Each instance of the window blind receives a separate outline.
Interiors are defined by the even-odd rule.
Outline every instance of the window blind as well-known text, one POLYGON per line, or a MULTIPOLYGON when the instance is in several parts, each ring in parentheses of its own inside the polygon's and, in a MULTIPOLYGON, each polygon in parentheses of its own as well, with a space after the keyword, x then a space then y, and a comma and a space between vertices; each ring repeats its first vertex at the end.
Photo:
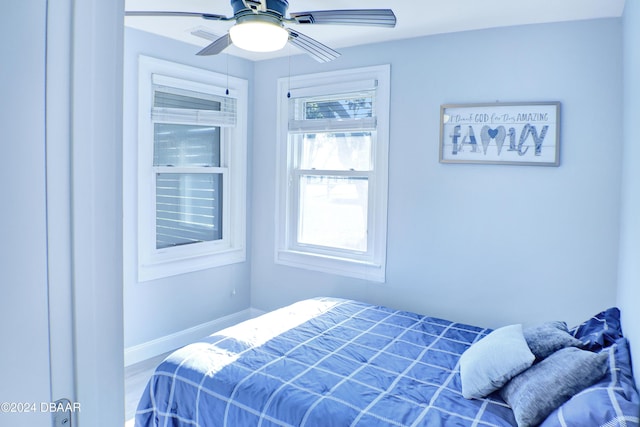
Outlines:
POLYGON ((151 115, 154 121, 177 123, 208 124, 215 124, 219 126, 236 126, 237 101, 235 98, 206 93, 202 93, 184 89, 160 85, 154 85, 154 97, 151 115))

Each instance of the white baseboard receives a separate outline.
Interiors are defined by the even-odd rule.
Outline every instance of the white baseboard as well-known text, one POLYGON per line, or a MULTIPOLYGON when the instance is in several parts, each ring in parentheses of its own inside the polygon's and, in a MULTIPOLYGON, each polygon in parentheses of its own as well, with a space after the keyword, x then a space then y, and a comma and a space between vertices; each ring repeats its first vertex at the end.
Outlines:
POLYGON ((253 308, 249 308, 187 329, 152 340, 144 343, 129 347, 124 350, 124 362, 126 367, 148 359, 168 352, 186 345, 199 339, 205 337, 230 326, 260 315, 265 312, 253 308))
POLYGON ((250 318, 254 318, 264 314, 266 313, 266 311, 258 309, 251 307, 249 310, 250 318))

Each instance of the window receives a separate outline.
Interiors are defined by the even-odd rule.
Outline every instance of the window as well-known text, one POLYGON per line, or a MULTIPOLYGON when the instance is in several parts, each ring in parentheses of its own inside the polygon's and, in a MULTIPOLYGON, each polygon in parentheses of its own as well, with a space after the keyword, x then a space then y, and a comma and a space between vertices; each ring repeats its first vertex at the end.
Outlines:
POLYGON ((279 144, 276 262, 288 265, 381 282, 385 281, 389 99, 389 65, 289 78, 279 80, 279 144))
POLYGON ((141 56, 139 78, 138 221, 138 275, 140 281, 148 280, 238 262, 245 261, 246 129, 247 81, 195 68, 141 56))

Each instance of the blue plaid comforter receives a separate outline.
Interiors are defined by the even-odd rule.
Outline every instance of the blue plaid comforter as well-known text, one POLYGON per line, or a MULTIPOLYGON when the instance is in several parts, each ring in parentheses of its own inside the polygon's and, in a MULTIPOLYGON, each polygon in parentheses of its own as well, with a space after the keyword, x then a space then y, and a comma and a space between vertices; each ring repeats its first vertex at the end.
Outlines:
POLYGON ((175 352, 159 366, 147 386, 136 413, 136 426, 229 426, 234 427, 265 426, 515 426, 512 410, 497 396, 481 400, 467 400, 462 397, 458 365, 459 357, 466 348, 490 331, 477 327, 348 300, 319 298, 300 302, 225 330, 175 352))

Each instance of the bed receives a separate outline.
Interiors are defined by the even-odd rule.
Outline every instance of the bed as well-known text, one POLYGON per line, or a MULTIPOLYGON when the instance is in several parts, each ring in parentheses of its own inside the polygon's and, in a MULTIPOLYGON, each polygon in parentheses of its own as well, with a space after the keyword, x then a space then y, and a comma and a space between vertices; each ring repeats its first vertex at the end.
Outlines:
MULTIPOLYGON (((351 300, 331 298, 316 298, 302 301, 231 327, 176 351, 157 367, 142 396, 136 414, 135 425, 139 427, 177 426, 265 426, 523 426, 519 414, 502 394, 507 385, 478 398, 466 398, 462 395, 461 356, 498 335, 496 331, 351 300)), ((611 308, 568 331, 572 339, 581 340, 580 349, 598 356, 606 372, 545 417, 542 426, 638 426, 639 398, 633 382, 627 342, 622 335, 617 308, 611 308)), ((509 385, 546 362, 537 360, 510 378, 509 385)))

